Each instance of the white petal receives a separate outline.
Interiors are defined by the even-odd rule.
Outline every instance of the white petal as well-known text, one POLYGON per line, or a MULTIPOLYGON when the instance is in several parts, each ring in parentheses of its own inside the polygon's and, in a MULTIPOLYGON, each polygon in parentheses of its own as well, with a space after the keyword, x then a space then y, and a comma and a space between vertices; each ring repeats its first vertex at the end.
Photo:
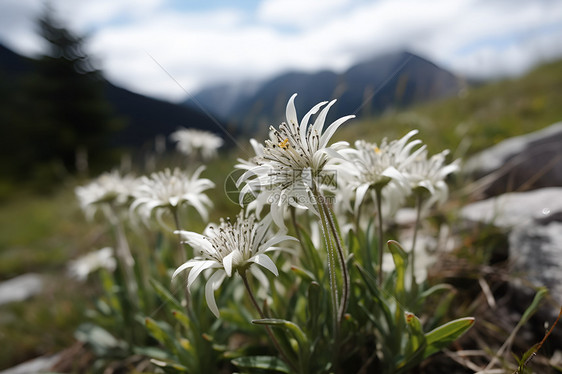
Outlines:
POLYGON ((296 93, 292 95, 287 104, 286 111, 286 118, 289 124, 293 123, 293 124, 297 125, 298 124, 298 120, 296 110, 294 103, 295 98, 297 95, 296 93))
POLYGON ((274 275, 278 276, 278 271, 276 266, 273 262, 267 255, 263 254, 258 254, 250 259, 250 261, 252 261, 257 264, 267 269, 273 273, 274 275))
POLYGON ((286 229, 286 227, 284 221, 284 206, 280 206, 277 202, 273 203, 272 201, 270 213, 274 223, 281 229, 286 229))
POLYGON ((337 100, 332 100, 326 107, 322 109, 322 110, 317 117, 313 125, 313 131, 316 131, 317 134, 321 134, 323 130, 326 117, 329 110, 333 105, 336 101, 337 100))
POLYGON ((251 273, 255 278, 256 278, 261 286, 265 288, 269 288, 269 281, 267 277, 261 269, 261 268, 257 266, 253 266, 249 269, 251 273))
POLYGON ((358 213, 359 206, 363 203, 366 192, 368 191, 370 186, 365 183, 356 188, 356 197, 354 205, 354 211, 358 213))
POLYGON ((337 120, 330 125, 325 131, 322 135, 320 139, 320 148, 321 148, 325 147, 337 129, 345 122, 350 119, 355 118, 355 115, 348 115, 337 120))
POLYGON ((223 281, 225 277, 225 273, 223 270, 219 270, 213 274, 209 279, 205 287, 205 295, 207 304, 209 308, 218 319, 220 315, 219 312, 214 295, 214 291, 220 286, 223 281))
POLYGON ((260 246, 260 250, 267 251, 270 247, 274 246, 274 245, 286 240, 297 240, 297 239, 291 236, 287 235, 275 235, 274 237, 270 239, 262 245, 260 246))
POLYGON ((302 144, 307 144, 306 138, 307 132, 308 123, 311 116, 316 113, 319 109, 321 107, 327 103, 328 102, 324 101, 317 104, 307 113, 306 114, 301 121, 299 131, 300 129, 300 140, 302 144))
POLYGON ((231 277, 232 275, 232 267, 233 261, 234 251, 232 252, 223 258, 223 266, 226 273, 228 277, 231 277))
POLYGON ((181 272, 196 265, 196 264, 200 262, 199 260, 195 260, 193 259, 186 262, 179 267, 175 270, 172 276, 172 280, 173 279, 181 272))
POLYGON ((199 263, 192 268, 188 276, 188 277, 187 287, 189 288, 193 283, 202 271, 207 269, 209 268, 221 266, 215 261, 209 260, 202 260, 204 261, 199 261, 199 263))

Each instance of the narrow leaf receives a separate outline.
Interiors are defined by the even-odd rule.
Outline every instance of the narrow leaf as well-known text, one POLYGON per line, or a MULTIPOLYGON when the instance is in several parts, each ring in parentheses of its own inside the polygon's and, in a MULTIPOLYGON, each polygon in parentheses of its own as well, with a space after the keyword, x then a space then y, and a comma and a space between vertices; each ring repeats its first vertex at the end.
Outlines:
POLYGON ((242 369, 256 369, 273 371, 285 373, 289 374, 291 371, 289 367, 280 359, 276 357, 270 356, 247 356, 245 357, 240 357, 233 360, 232 361, 233 364, 242 369))
POLYGON ((462 318, 452 321, 440 326, 433 330, 425 334, 427 343, 427 347, 424 354, 424 358, 426 358, 433 354, 438 352, 449 344, 457 339, 473 326, 474 321, 474 317, 465 317, 467 318, 462 318))

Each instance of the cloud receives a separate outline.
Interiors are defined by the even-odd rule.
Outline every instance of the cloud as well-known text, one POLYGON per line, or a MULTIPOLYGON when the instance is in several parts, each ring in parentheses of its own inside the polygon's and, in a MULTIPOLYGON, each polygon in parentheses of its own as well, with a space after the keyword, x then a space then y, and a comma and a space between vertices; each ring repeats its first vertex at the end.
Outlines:
MULTIPOLYGON (((348 0, 264 0, 255 8, 208 8, 196 11, 176 11, 168 0, 151 0, 143 2, 132 0, 85 0, 78 2, 57 0, 55 4, 69 20, 73 29, 90 35, 89 50, 103 62, 102 67, 110 80, 135 91, 172 100, 179 100, 186 96, 175 80, 191 93, 206 84, 236 80, 259 79, 288 70, 345 69, 358 60, 393 50, 409 49, 457 73, 485 77, 520 73, 538 61, 562 56, 562 2, 549 0, 532 1, 510 0, 435 0, 428 2, 405 0, 352 1, 348 0)), ((0 21, 10 21, 12 29, 0 22, 0 38, 18 46, 19 51, 37 49, 37 39, 31 31, 30 15, 40 10, 34 0, 3 0, 11 4, 9 13, 0 11, 0 21)))
POLYGON ((260 21, 268 24, 294 27, 304 29, 314 27, 326 19, 332 18, 339 12, 348 10, 352 0, 310 0, 306 1, 298 0, 265 0, 260 3, 257 12, 257 17, 260 21))

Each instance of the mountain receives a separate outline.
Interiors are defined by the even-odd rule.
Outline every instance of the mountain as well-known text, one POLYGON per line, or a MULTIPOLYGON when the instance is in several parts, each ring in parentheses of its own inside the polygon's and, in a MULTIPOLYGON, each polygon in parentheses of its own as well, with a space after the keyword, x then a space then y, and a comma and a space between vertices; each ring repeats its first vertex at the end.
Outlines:
MULTIPOLYGON (((125 121, 126 125, 115 137, 114 142, 117 146, 138 147, 153 141, 156 136, 161 135, 166 136, 181 126, 203 129, 214 132, 224 137, 225 135, 220 125, 200 110, 140 95, 114 85, 106 80, 104 90, 105 96, 111 105, 115 114, 125 121)), ((9 83, 10 87, 17 89, 18 81, 23 79, 27 74, 32 72, 34 68, 33 60, 19 55, 0 44, 0 83, 4 86, 9 83)))
MULTIPOLYGON (((255 131, 258 126, 262 129, 265 124, 276 124, 284 119, 284 111, 287 100, 295 92, 299 94, 296 102, 297 110, 301 113, 320 101, 334 99, 339 99, 330 112, 329 120, 349 114, 355 114, 359 117, 379 113, 391 108, 408 106, 412 104, 444 97, 456 94, 465 84, 462 79, 423 58, 408 52, 400 52, 376 57, 353 66, 341 74, 327 70, 314 73, 291 72, 280 75, 262 83, 252 92, 239 94, 235 89, 225 90, 225 85, 207 88, 194 96, 198 103, 211 112, 238 123, 245 131, 255 131), (220 112, 213 110, 220 107, 220 112), (220 103, 229 102, 227 106, 220 103)), ((185 105, 193 105, 193 100, 186 100, 185 105)))
POLYGON ((223 129, 203 112, 196 109, 183 106, 137 94, 116 86, 106 81, 105 90, 105 95, 113 107, 116 114, 127 121, 128 125, 118 133, 115 140, 116 144, 130 146, 140 146, 160 135, 166 136, 181 127, 197 128, 213 132, 221 136, 225 136, 223 129))

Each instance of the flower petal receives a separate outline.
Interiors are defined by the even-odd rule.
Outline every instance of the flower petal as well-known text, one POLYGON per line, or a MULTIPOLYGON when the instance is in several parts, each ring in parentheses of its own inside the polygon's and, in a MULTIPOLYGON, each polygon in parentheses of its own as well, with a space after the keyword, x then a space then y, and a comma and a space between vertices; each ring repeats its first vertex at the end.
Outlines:
POLYGON ((291 96, 291 97, 288 102, 286 108, 286 118, 289 124, 294 124, 295 126, 298 124, 298 120, 296 110, 294 103, 295 97, 296 99, 297 94, 296 93, 291 96))
POLYGON ((249 260, 267 269, 272 272, 275 276, 279 275, 277 268, 273 261, 266 255, 262 253, 255 256, 249 260))
POLYGON ((233 258, 235 252, 233 251, 223 258, 223 266, 227 276, 230 277, 232 276, 232 272, 233 258))
POLYGON ((210 277, 206 284, 205 289, 205 296, 207 304, 212 313, 219 319, 220 314, 216 302, 214 295, 214 291, 220 286, 223 281, 225 277, 225 272, 222 270, 218 270, 210 277))
POLYGON ((218 267, 222 266, 215 261, 211 260, 200 260, 191 270, 188 276, 187 288, 188 287, 189 288, 193 283, 202 271, 213 267, 218 267))

